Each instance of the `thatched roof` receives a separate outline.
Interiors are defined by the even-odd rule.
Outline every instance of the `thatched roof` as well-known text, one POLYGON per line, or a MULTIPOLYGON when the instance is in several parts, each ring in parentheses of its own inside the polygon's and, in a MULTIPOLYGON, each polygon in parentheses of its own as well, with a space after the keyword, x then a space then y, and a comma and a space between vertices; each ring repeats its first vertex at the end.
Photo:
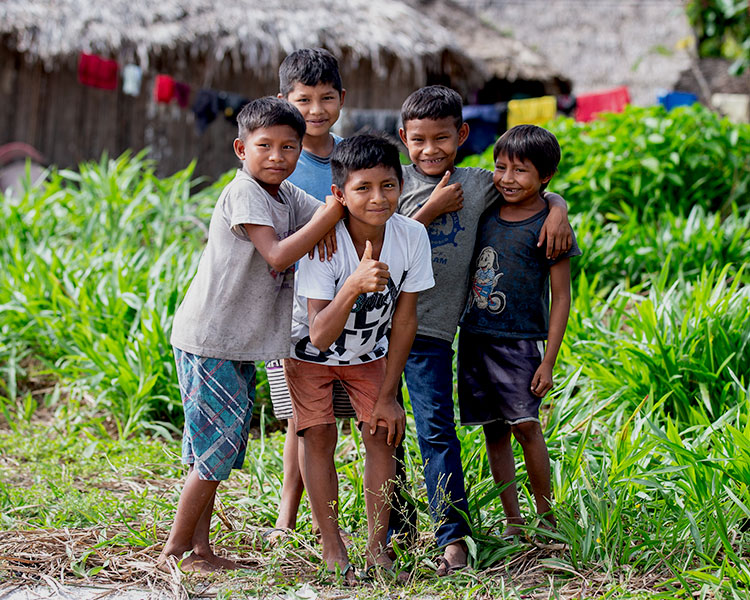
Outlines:
POLYGON ((8 46, 26 54, 29 60, 41 60, 50 71, 61 61, 71 61, 79 51, 95 52, 123 60, 136 60, 145 67, 151 59, 176 54, 188 64, 198 56, 207 57, 221 69, 249 70, 260 75, 275 71, 285 55, 298 48, 322 46, 352 62, 368 60, 378 75, 384 78, 395 69, 418 73, 427 71, 448 72, 472 86, 483 73, 458 45, 453 33, 398 0, 286 0, 282 2, 251 0, 109 0, 102 2, 83 0, 3 0, 0 4, 0 36, 8 46))
POLYGON ((482 64, 487 75, 510 81, 525 80, 546 82, 564 78, 550 63, 547 57, 520 41, 504 34, 490 22, 480 18, 474 13, 452 0, 405 0, 409 4, 450 30, 468 55, 482 64))

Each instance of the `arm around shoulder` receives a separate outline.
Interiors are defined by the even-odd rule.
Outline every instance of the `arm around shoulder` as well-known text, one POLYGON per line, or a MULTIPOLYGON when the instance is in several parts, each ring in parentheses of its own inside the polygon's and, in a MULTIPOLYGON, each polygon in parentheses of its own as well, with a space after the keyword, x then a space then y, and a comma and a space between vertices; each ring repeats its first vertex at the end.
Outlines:
POLYGON ((545 192, 544 197, 548 201, 550 211, 541 229, 537 246, 540 247, 546 242, 546 257, 553 259, 570 249, 572 242, 572 232, 568 216, 567 205, 564 199, 560 195, 549 192, 545 192))
POLYGON ((263 225, 243 224, 244 229, 251 241, 269 265, 276 271, 283 271, 307 254, 344 215, 344 208, 335 198, 331 197, 315 213, 310 221, 296 232, 281 240, 273 227, 263 225))

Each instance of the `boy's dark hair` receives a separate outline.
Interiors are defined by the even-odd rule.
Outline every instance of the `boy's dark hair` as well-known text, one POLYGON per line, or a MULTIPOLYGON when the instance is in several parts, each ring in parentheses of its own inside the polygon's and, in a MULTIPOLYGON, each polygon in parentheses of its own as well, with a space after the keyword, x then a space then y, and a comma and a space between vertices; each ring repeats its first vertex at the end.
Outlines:
POLYGON ((341 94, 343 88, 337 60, 330 52, 322 48, 306 48, 295 51, 287 56, 282 62, 279 68, 280 92, 282 96, 287 97, 294 87, 295 83, 299 82, 304 85, 314 86, 320 83, 329 84, 341 94))
POLYGON ((304 119, 298 109, 286 100, 275 97, 269 96, 251 101, 242 108, 237 117, 239 138, 243 140, 251 133, 257 129, 279 125, 289 125, 298 135, 301 141, 307 128, 304 119))
POLYGON ((461 127, 463 121, 462 112, 463 106, 461 97, 456 91, 441 85, 432 85, 421 88, 410 94, 404 102, 401 109, 401 119, 404 129, 408 120, 429 119, 435 120, 449 117, 453 118, 457 129, 461 127))
MULTIPOLYGON (((529 160, 538 171, 540 178, 551 176, 556 172, 561 156, 560 146, 555 136, 546 129, 533 125, 524 124, 516 126, 505 132, 496 142, 493 151, 493 158, 495 162, 500 154, 505 154, 509 159, 529 160)), ((544 190, 547 184, 545 182, 540 189, 544 190)))
POLYGON ((332 183, 342 190, 349 175, 354 171, 373 168, 379 166, 389 167, 394 170, 400 183, 404 182, 398 148, 386 135, 367 133, 346 138, 336 145, 331 155, 332 183))

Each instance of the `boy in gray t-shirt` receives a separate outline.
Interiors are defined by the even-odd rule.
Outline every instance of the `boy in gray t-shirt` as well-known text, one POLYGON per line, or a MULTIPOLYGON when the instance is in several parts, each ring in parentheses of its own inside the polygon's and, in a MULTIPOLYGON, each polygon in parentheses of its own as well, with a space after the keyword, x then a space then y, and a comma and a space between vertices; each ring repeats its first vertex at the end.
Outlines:
POLYGON ((295 262, 311 250, 343 215, 343 207, 333 199, 324 205, 286 181, 296 166, 306 125, 300 112, 286 101, 276 98, 261 98, 246 105, 238 115, 239 135, 234 141, 234 151, 244 166, 222 192, 214 210, 209 229, 208 242, 191 285, 175 316, 171 337, 185 413, 183 460, 190 468, 170 534, 159 558, 160 568, 168 569, 167 561, 175 560, 183 570, 205 571, 238 568, 235 562, 215 556, 209 544, 209 526, 218 482, 227 478, 232 468, 241 468, 244 459, 255 391, 255 360, 286 357, 289 352, 295 262))

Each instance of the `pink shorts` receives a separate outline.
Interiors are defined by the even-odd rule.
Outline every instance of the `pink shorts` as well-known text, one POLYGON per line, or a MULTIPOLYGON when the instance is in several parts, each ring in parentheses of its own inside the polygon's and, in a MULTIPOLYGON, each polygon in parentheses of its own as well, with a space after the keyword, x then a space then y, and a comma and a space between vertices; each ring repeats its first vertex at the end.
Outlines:
MULTIPOLYGON (((316 425, 335 424, 332 393, 334 381, 340 381, 348 394, 357 417, 358 425, 369 422, 385 377, 386 359, 382 358, 371 362, 354 365, 324 365, 289 358, 284 360, 284 370, 293 406, 294 418, 298 435, 308 428, 316 425)), ((384 426, 388 425, 384 422, 380 422, 384 426)))

